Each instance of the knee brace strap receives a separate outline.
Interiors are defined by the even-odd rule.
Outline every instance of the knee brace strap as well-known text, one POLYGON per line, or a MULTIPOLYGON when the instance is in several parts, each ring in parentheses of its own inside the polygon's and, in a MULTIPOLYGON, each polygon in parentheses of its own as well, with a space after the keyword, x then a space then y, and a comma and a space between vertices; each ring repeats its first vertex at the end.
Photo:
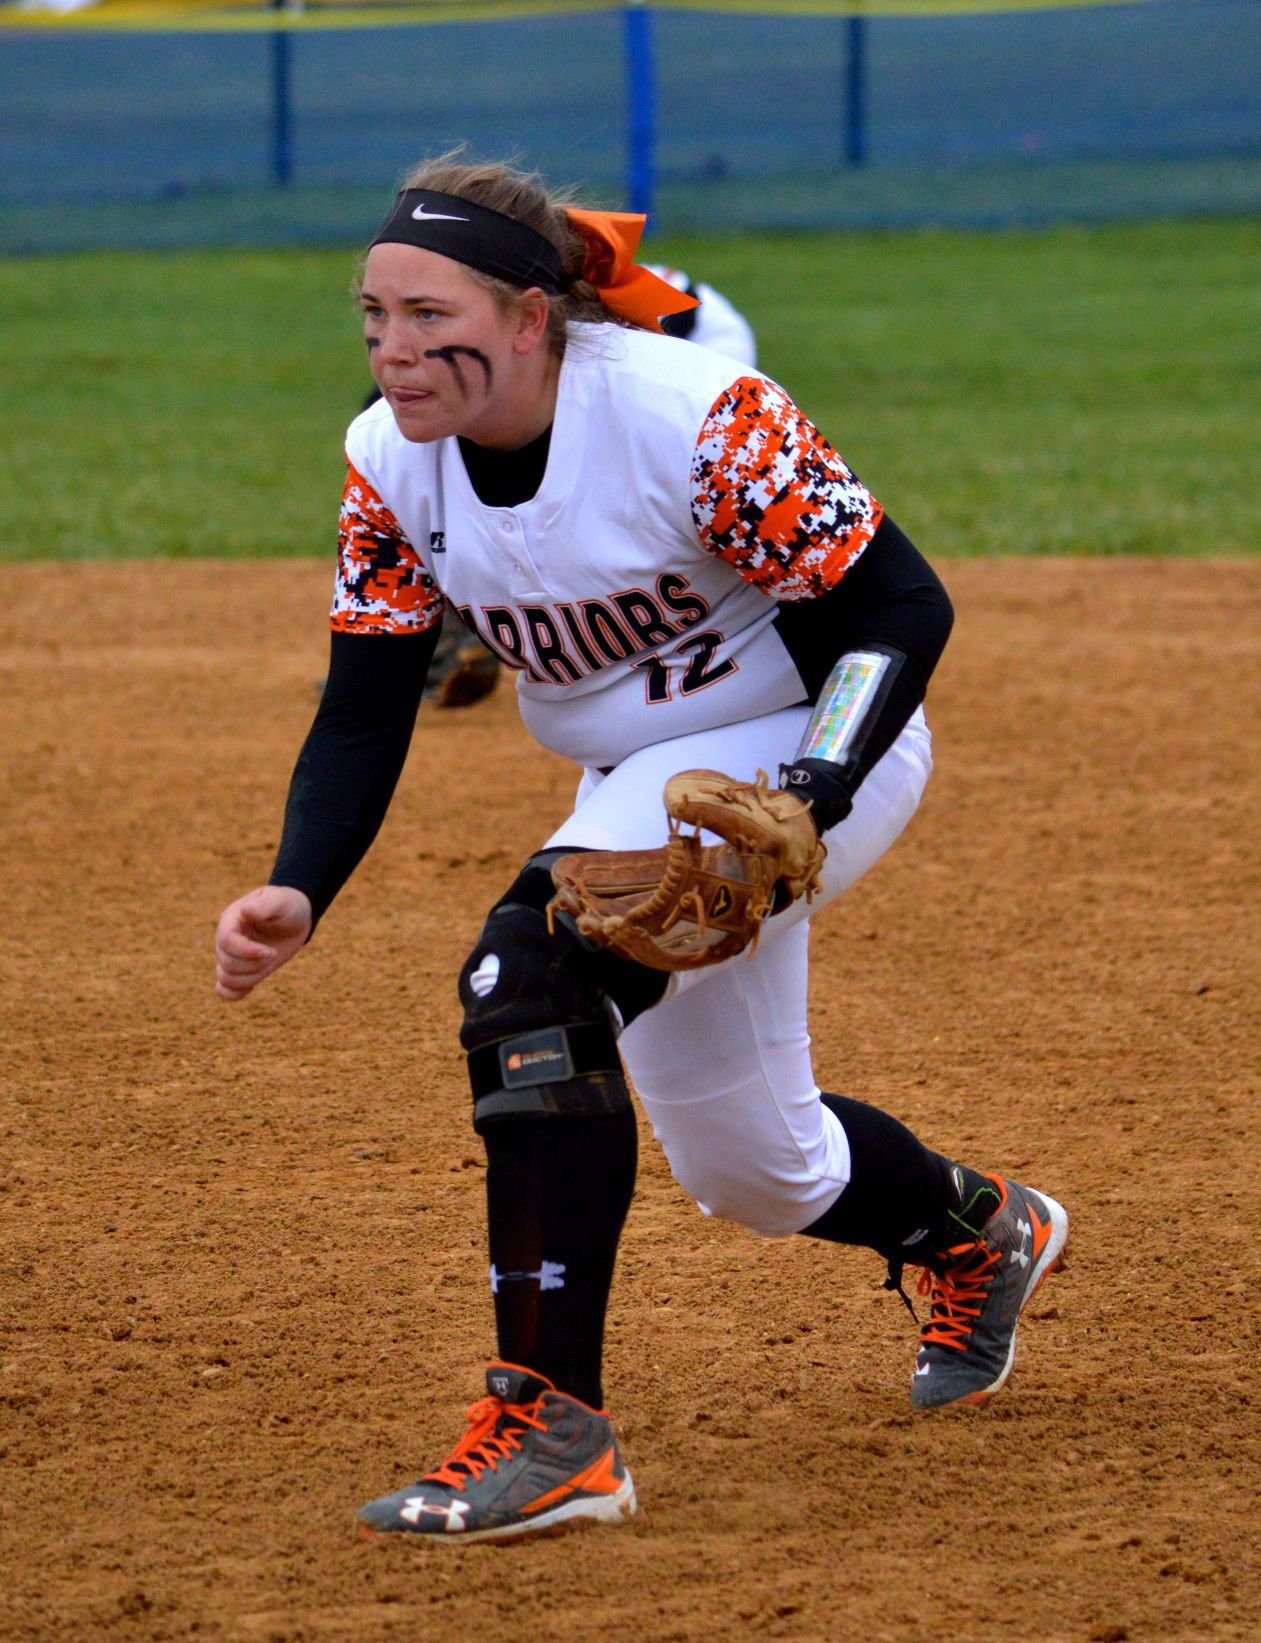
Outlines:
POLYGON ((460 994, 465 1010, 460 1039, 468 1055, 476 1130, 504 1119, 607 1114, 628 1110, 632 1104, 616 1046, 612 989, 580 939, 563 930, 549 930, 544 910, 551 893, 550 852, 531 859, 506 896, 495 905, 460 975, 460 994))
POLYGON ((610 1022, 603 1021, 552 1026, 513 1035, 471 1050, 468 1060, 474 1099, 474 1128, 479 1131, 488 1123, 507 1118, 596 1115, 628 1109, 631 1102, 610 1022))

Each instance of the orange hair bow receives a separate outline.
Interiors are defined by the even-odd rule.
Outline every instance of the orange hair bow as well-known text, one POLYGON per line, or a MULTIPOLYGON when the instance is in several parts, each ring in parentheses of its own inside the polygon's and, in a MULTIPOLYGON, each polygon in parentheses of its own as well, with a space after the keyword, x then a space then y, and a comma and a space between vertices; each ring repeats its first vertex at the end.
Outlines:
POLYGON ((566 217, 587 246, 582 276, 595 286, 606 306, 616 314, 644 328, 661 332, 660 317, 698 307, 697 299, 681 291, 634 262, 634 255, 646 223, 645 215, 567 208, 566 217))

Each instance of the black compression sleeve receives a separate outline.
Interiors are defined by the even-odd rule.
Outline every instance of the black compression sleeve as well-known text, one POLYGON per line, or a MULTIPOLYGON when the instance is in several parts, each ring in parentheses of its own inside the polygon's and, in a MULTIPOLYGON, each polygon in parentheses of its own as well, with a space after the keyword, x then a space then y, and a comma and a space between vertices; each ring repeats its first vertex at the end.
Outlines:
POLYGON ((317 714, 296 763, 288 795, 281 841, 269 882, 301 889, 312 901, 314 922, 318 921, 368 849, 380 828, 404 764, 438 629, 419 634, 332 634, 329 674, 317 714))
POLYGON ((817 599, 783 605, 775 623, 799 671, 811 703, 818 699, 837 661, 848 652, 877 650, 891 659, 885 678, 869 709, 860 744, 844 765, 813 758, 799 760, 785 772, 785 784, 812 802, 815 821, 822 833, 848 815, 857 787, 895 740, 924 698, 930 678, 951 631, 954 609, 937 575, 887 514, 863 553, 834 589, 817 599))

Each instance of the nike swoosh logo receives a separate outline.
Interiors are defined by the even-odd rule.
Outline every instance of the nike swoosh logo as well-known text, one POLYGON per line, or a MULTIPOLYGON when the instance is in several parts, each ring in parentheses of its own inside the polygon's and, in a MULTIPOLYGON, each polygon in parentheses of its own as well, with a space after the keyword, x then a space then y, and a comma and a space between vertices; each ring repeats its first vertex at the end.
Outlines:
POLYGON ((1030 1203, 1026 1205, 1031 1228, 1032 1248, 1032 1254, 1035 1261, 1038 1259, 1049 1238, 1051 1230, 1051 1222, 1049 1218, 1044 1222, 1040 1219, 1030 1203))
POLYGON ((469 222, 471 220, 466 217, 450 214, 430 212, 420 203, 411 214, 415 220, 445 220, 469 222))

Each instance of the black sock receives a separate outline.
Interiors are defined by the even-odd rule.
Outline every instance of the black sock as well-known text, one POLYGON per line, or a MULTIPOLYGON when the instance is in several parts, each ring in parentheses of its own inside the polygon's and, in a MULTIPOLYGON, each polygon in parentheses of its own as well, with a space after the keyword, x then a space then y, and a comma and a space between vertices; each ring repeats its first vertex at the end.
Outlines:
POLYGON ((989 1179, 928 1149, 898 1120, 866 1103, 824 1092, 821 1098, 844 1126, 851 1156, 851 1179, 835 1203, 804 1232, 822 1239, 874 1248, 893 1264, 919 1259, 955 1245, 977 1230, 997 1205, 999 1196, 989 1179))
POLYGON ((621 1229, 631 1200, 637 1163, 637 1129, 632 1109, 609 1114, 505 1120, 486 1125, 488 1228, 499 1355, 506 1361, 533 1369, 562 1390, 599 1409, 604 1405, 601 1375, 605 1312, 621 1229))

